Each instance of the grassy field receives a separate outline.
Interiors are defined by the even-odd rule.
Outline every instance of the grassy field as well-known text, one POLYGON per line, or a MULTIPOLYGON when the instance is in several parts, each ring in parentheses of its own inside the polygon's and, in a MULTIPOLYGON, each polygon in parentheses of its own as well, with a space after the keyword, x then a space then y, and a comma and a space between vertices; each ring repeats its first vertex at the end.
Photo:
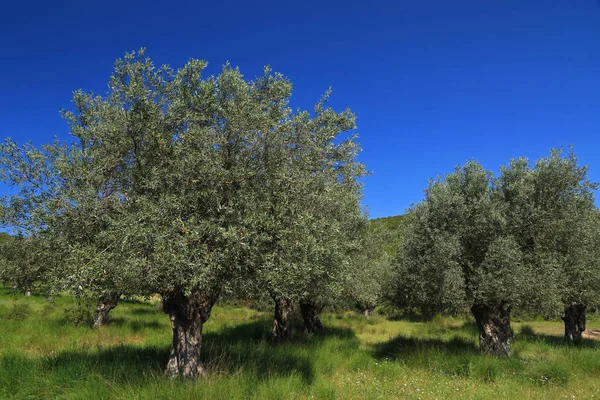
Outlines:
MULTIPOLYGON (((0 398, 35 399, 248 399, 384 399, 395 398, 426 399, 464 398, 471 399, 507 398, 587 399, 600 397, 600 341, 588 339, 578 347, 567 346, 561 341, 562 325, 560 321, 515 323, 514 356, 506 361, 478 354, 476 327, 466 318, 439 318, 427 323, 392 321, 377 317, 366 319, 362 316, 325 314, 323 320, 328 332, 324 337, 298 337, 288 345, 274 346, 269 343, 270 315, 243 308, 216 306, 205 328, 203 355, 209 374, 196 382, 166 379, 162 375, 171 339, 168 319, 153 302, 124 302, 112 311, 112 324, 97 330, 65 324, 65 309, 74 303, 70 298, 59 298, 52 304, 40 297, 24 298, 1 293, 0 298, 0 398)), ((591 320, 588 329, 600 329, 600 320, 591 320)))

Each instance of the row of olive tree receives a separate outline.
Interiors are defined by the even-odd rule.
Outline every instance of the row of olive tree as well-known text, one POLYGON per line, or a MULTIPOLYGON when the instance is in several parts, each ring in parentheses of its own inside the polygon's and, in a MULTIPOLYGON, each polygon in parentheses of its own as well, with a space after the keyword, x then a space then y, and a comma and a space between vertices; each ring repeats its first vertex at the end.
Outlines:
POLYGON ((275 335, 286 336, 285 310, 290 301, 300 300, 305 315, 319 330, 318 311, 339 289, 365 219, 360 207, 364 167, 356 161, 359 148, 354 136, 340 136, 355 128, 355 116, 348 110, 338 113, 325 106, 328 93, 311 112, 290 110, 291 82, 268 69, 254 81, 246 81, 238 70, 226 65, 218 76, 201 77, 207 63, 193 59, 177 71, 165 65, 157 69, 141 50, 117 61, 105 97, 76 92, 73 99, 74 111, 63 113, 70 126, 71 142, 37 147, 6 141, 0 149, 0 178, 18 188, 18 194, 2 199, 0 222, 29 240, 44 244, 26 250, 43 263, 43 280, 53 290, 99 299, 104 311, 113 307, 120 296, 148 296, 158 293, 171 320, 173 339, 166 374, 194 377, 204 373, 200 358, 202 328, 220 294, 234 287, 249 290, 267 290, 277 304, 275 335))
POLYGON ((526 159, 517 159, 502 167, 497 178, 476 162, 470 162, 444 178, 431 181, 425 193, 425 199, 411 210, 407 218, 403 242, 394 264, 396 280, 394 298, 398 305, 420 309, 423 313, 452 312, 469 307, 479 327, 481 350, 507 357, 510 353, 511 334, 510 313, 514 307, 549 316, 561 307, 568 341, 578 341, 585 327, 585 306, 598 304, 600 297, 600 221, 593 194, 596 187, 587 177, 587 168, 579 166, 573 151, 563 158, 560 151, 552 151, 549 157, 540 159, 531 167, 526 159))

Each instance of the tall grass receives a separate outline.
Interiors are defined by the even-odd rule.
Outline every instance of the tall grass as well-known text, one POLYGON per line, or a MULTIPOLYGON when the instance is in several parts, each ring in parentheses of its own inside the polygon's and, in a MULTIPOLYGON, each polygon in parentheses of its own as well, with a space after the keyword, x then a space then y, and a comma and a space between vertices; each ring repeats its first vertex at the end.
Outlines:
MULTIPOLYGON (((351 314, 325 314, 323 320, 328 332, 324 337, 298 335, 288 344, 276 346, 269 342, 270 315, 243 308, 216 306, 205 328, 203 357, 209 373, 197 381, 170 380, 162 375, 171 340, 169 320, 153 302, 124 302, 112 311, 111 325, 95 330, 66 323, 64 309, 73 306, 73 299, 61 298, 50 304, 40 297, 24 298, 2 293, 0 299, 0 398, 37 399, 298 399, 480 398, 594 398, 600 395, 600 342, 585 340, 581 346, 568 346, 554 333, 562 331, 560 322, 534 321, 515 325, 514 356, 507 360, 479 355, 476 329, 472 321, 462 318, 437 318, 430 322, 390 321, 380 317, 367 318, 351 314)), ((588 330, 600 325, 595 321, 591 321, 588 330)))

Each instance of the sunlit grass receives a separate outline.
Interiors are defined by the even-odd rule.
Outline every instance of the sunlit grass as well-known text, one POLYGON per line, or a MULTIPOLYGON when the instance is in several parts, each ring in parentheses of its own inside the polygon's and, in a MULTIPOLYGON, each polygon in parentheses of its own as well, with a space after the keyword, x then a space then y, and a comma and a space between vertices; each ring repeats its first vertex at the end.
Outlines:
MULTIPOLYGON (((391 321, 377 315, 369 319, 350 313, 341 315, 325 314, 323 320, 328 332, 324 337, 306 337, 300 333, 288 344, 276 347, 269 342, 270 315, 249 309, 216 306, 204 331, 203 357, 208 370, 207 376, 197 381, 168 380, 162 373, 167 358, 171 338, 168 319, 155 302, 123 302, 113 312, 111 325, 96 330, 68 325, 64 320, 64 309, 73 305, 73 299, 59 297, 53 305, 40 297, 14 297, 4 293, 0 297, 0 398, 39 399, 203 399, 304 399, 475 398, 597 398, 600 394, 600 341, 586 340, 579 346, 568 346, 561 340, 562 324, 558 321, 532 321, 515 323, 514 356, 507 360, 481 356, 478 351, 476 327, 469 318, 437 318, 430 322, 391 321), (16 305, 26 305, 28 315, 20 319, 8 318, 16 305)), ((599 320, 593 320, 587 325, 589 330, 600 328, 599 320)))

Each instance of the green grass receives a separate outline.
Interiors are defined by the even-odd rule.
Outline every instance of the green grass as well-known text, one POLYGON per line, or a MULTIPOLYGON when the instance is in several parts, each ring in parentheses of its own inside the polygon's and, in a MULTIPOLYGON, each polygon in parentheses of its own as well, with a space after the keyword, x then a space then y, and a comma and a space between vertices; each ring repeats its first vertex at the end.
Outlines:
MULTIPOLYGON (((289 344, 274 347, 269 341, 270 315, 244 308, 216 306, 204 332, 203 358, 208 370, 207 376, 195 381, 169 380, 162 375, 171 340, 169 322, 155 302, 123 302, 112 313, 112 324, 97 330, 65 324, 64 309, 74 304, 70 298, 59 298, 52 304, 39 297, 12 297, 5 292, 0 295, 0 398, 33 399, 298 399, 387 399, 391 398, 428 399, 462 398, 473 399, 504 398, 596 398, 600 396, 600 341, 585 340, 580 346, 568 346, 561 340, 562 324, 557 321, 533 321, 514 324, 513 358, 506 360, 479 355, 476 328, 471 320, 456 318, 438 318, 430 322, 390 321, 380 317, 365 318, 349 313, 342 315, 326 314, 322 317, 328 333, 323 337, 307 337, 299 335, 289 344)), ((591 320, 587 329, 600 329, 600 320, 591 320)))

